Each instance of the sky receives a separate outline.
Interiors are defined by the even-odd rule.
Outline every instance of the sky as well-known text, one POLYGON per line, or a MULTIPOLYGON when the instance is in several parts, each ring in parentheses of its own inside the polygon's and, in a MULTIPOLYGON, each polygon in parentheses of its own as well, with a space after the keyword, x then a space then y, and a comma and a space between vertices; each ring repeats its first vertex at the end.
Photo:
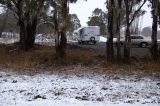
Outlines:
MULTIPOLYGON (((92 11, 96 8, 100 8, 105 11, 106 11, 106 9, 105 4, 104 4, 106 0, 89 0, 85 1, 83 0, 79 0, 75 3, 70 4, 70 13, 73 14, 73 13, 77 14, 79 19, 80 19, 82 27, 83 26, 87 26, 86 22, 88 21, 88 17, 90 17, 92 13, 92 11)), ((142 23, 142 28, 145 27, 152 26, 152 22, 151 13, 150 14, 151 9, 147 6, 148 2, 146 5, 144 5, 143 9, 147 11, 145 15, 140 19, 143 20, 142 23)))

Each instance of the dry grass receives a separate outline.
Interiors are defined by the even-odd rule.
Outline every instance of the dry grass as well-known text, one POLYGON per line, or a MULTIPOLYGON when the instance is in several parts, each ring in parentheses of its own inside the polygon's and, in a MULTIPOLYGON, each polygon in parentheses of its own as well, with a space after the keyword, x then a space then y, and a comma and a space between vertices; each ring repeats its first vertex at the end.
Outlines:
POLYGON ((74 64, 79 64, 88 65, 86 66, 90 65, 99 64, 101 59, 102 62, 104 58, 102 57, 106 57, 105 56, 98 54, 97 54, 91 50, 80 49, 76 49, 74 50, 68 50, 67 55, 67 63, 74 64))
POLYGON ((153 73, 158 73, 156 74, 159 78, 160 76, 160 62, 154 62, 149 58, 146 56, 142 58, 137 59, 137 60, 130 64, 116 63, 106 63, 105 61, 106 57, 103 55, 97 53, 96 51, 82 48, 78 48, 76 47, 67 49, 67 56, 66 60, 62 62, 58 62, 55 58, 55 51, 54 47, 48 46, 43 46, 37 45, 34 49, 27 52, 19 50, 16 45, 10 45, 4 46, 6 45, 0 45, 0 65, 6 67, 4 68, 9 68, 13 70, 17 70, 21 69, 22 71, 26 69, 27 70, 39 70, 42 68, 46 70, 47 70, 47 68, 54 70, 55 69, 56 70, 61 67, 61 69, 64 67, 68 67, 72 66, 76 64, 80 64, 85 67, 89 67, 95 69, 98 73, 107 74, 111 73, 114 74, 131 75, 141 73, 149 75, 153 73))
POLYGON ((124 75, 131 76, 129 75, 134 76, 132 75, 141 76, 152 76, 157 78, 160 79, 160 62, 156 62, 149 60, 151 61, 146 61, 142 60, 141 62, 135 62, 130 64, 118 63, 106 63, 102 64, 103 70, 100 71, 102 71, 101 73, 116 75, 124 75))
POLYGON ((96 58, 100 57, 99 54, 94 53, 92 50, 89 50, 81 48, 75 48, 67 49, 67 58, 64 60, 59 62, 59 61, 55 59, 55 51, 54 47, 50 46, 42 46, 38 45, 33 49, 29 51, 23 51, 17 48, 19 47, 15 45, 0 45, 0 65, 2 65, 13 69, 26 68, 33 68, 37 66, 46 64, 47 65, 52 64, 61 65, 67 65, 80 64, 89 65, 93 63, 96 58))
POLYGON ((27 68, 33 68, 40 64, 43 64, 47 62, 47 63, 51 62, 52 59, 53 61, 54 48, 52 47, 44 46, 40 46, 36 48, 35 48, 32 50, 27 52, 19 50, 15 45, 10 45, 6 46, 2 45, 4 46, 0 46, 0 54, 1 52, 0 59, 0 64, 7 67, 12 69, 27 68))

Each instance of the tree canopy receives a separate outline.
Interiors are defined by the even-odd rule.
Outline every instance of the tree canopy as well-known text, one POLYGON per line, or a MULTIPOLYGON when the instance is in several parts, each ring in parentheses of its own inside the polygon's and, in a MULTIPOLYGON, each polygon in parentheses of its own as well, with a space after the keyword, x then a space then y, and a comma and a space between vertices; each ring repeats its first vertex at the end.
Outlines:
POLYGON ((92 16, 90 18, 89 16, 89 21, 87 22, 88 26, 100 26, 100 31, 101 35, 106 35, 106 31, 107 27, 106 29, 107 21, 107 13, 103 11, 102 10, 102 9, 97 8, 92 12, 92 16))

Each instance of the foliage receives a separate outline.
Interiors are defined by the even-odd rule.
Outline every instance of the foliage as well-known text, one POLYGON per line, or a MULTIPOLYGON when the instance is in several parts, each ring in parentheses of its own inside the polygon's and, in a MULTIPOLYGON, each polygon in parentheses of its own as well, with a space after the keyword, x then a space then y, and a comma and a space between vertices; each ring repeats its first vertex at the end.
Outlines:
MULTIPOLYGON (((9 31, 18 32, 19 30, 19 29, 17 25, 17 21, 14 16, 14 13, 12 11, 5 9, 4 10, 0 15, 0 22, 4 22, 4 21, 6 17, 7 14, 7 20, 4 30, 4 32, 11 32, 9 31), (7 11, 8 11, 8 12, 7 13, 7 11)), ((2 23, 0 23, 0 27, 2 27, 2 23)))
POLYGON ((1 0, 0 3, 1 4, 5 7, 9 9, 14 12, 15 15, 17 20, 18 20, 18 24, 20 29, 20 47, 25 50, 27 50, 31 48, 33 48, 35 39, 36 30, 37 26, 38 18, 41 14, 44 4, 45 0, 1 0))
POLYGON ((72 32, 80 27, 81 27, 80 21, 77 16, 76 14, 69 14, 69 31, 72 32))
POLYGON ((92 16, 90 18, 89 16, 89 21, 87 22, 88 26, 100 26, 100 31, 101 35, 106 35, 106 31, 107 27, 106 29, 107 21, 107 14, 103 11, 102 10, 102 9, 97 8, 92 12, 92 16))

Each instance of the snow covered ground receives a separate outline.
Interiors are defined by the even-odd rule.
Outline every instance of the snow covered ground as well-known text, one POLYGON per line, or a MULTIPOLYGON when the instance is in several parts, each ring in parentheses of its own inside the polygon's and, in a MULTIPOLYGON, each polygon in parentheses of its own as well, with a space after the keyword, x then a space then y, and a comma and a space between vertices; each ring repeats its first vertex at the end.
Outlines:
POLYGON ((0 106, 160 106, 160 81, 152 78, 147 77, 127 76, 117 76, 113 78, 105 75, 82 73, 84 74, 75 74, 75 68, 70 70, 66 70, 71 72, 73 74, 68 74, 58 73, 58 74, 40 73, 36 75, 28 76, 30 75, 17 75, 17 74, 1 70, 0 71, 0 106))
MULTIPOLYGON (((35 43, 40 44, 48 44, 48 45, 52 43, 52 45, 55 41, 56 40, 52 37, 50 37, 46 35, 39 34, 37 35, 36 36, 35 43)), ((0 44, 12 44, 19 41, 19 37, 14 37, 6 38, 8 37, 3 37, 1 38, 0 39, 0 44)))
POLYGON ((20 39, 16 38, 0 38, 0 44, 11 44, 16 42, 20 39))

